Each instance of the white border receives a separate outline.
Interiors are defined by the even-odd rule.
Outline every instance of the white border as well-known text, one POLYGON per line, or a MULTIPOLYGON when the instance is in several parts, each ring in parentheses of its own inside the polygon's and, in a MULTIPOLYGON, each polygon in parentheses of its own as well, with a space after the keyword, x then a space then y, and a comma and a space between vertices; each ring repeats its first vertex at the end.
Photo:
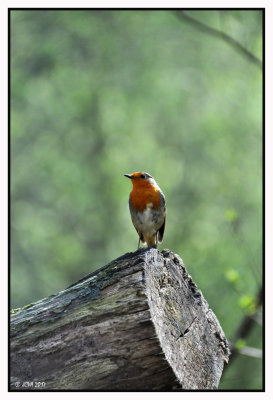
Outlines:
POLYGON ((196 1, 137 1, 72 1, 28 1, 24 2, 18 1, 2 1, 0 6, 1 12, 0 28, 1 32, 1 53, 2 57, 1 68, 1 91, 2 95, 1 112, 2 131, 0 137, 0 154, 1 192, 0 196, 1 202, 1 224, 0 237, 2 261, 2 285, 1 290, 3 309, 2 318, 7 322, 7 185, 7 62, 7 8, 14 8, 97 8, 142 8, 223 8, 266 8, 266 115, 266 340, 266 392, 217 392, 213 393, 199 392, 166 393, 162 392, 148 393, 105 393, 89 392, 81 393, 65 392, 37 393, 33 394, 25 393, 7 393, 7 333, 6 322, 2 327, 1 332, 2 356, 0 393, 2 398, 18 396, 23 399, 29 399, 29 397, 46 399, 83 397, 99 399, 108 396, 112 399, 124 399, 129 397, 142 398, 149 398, 153 397, 165 399, 170 396, 181 399, 200 399, 223 398, 244 399, 248 400, 260 398, 267 399, 273 399, 272 370, 272 317, 273 313, 271 308, 272 302, 273 263, 272 256, 272 221, 273 207, 272 184, 272 152, 273 148, 272 109, 272 94, 273 82, 272 73, 273 69, 272 56, 272 46, 273 6, 272 1, 210 1, 206 2, 196 1))

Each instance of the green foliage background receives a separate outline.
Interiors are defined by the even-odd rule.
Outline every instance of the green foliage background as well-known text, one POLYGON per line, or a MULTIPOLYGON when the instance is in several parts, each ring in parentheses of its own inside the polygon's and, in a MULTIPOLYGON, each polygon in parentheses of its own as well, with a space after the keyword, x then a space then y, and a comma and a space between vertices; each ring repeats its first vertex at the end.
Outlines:
MULTIPOLYGON (((127 203, 131 184, 122 174, 145 170, 153 175, 167 197, 167 223, 163 246, 179 254, 218 318, 228 339, 232 341, 242 318, 253 311, 255 298, 262 281, 262 70, 222 40, 200 31, 177 17, 174 11, 20 10, 11 12, 11 148, 11 307, 22 306, 63 289, 78 279, 126 252, 135 251, 138 239, 131 222, 127 203)), ((215 11, 186 11, 201 22, 227 33, 258 57, 262 59, 262 11, 215 11)), ((260 389, 262 384, 262 359, 240 355, 227 369, 221 382, 220 389, 260 389)), ((257 323, 247 341, 247 346, 262 347, 262 327, 257 323)))

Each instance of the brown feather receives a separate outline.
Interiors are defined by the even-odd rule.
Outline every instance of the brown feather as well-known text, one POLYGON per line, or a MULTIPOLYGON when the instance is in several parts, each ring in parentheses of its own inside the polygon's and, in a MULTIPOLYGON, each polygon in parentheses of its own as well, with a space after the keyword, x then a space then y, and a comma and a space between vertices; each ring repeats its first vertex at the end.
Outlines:
POLYGON ((165 216, 164 221, 162 225, 158 231, 158 241, 161 242, 163 241, 163 238, 165 229, 166 215, 165 216))

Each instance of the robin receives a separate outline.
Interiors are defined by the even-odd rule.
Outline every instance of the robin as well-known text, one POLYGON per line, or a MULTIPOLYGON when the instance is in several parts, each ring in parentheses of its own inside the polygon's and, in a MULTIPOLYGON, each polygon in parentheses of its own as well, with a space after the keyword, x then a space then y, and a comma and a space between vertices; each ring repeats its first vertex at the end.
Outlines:
POLYGON ((162 243, 165 228, 166 214, 165 198, 163 193, 152 176, 145 172, 135 172, 131 174, 125 174, 124 176, 132 180, 133 187, 129 199, 129 206, 133 224, 139 236, 138 249, 140 245, 140 240, 149 247, 157 248, 158 241, 162 243))

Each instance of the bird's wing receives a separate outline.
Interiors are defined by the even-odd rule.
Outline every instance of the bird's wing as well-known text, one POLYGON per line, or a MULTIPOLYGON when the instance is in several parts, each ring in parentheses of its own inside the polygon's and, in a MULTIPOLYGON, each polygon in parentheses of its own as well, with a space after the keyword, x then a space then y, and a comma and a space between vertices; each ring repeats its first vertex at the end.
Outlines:
POLYGON ((158 233, 158 238, 159 242, 162 242, 164 234, 166 221, 166 205, 165 198, 164 194, 160 191, 159 190, 160 198, 161 207, 165 208, 164 209, 164 221, 161 227, 159 228, 158 233))
POLYGON ((165 230, 166 214, 165 215, 164 221, 162 225, 158 231, 158 241, 161 242, 163 241, 164 232, 165 230))

